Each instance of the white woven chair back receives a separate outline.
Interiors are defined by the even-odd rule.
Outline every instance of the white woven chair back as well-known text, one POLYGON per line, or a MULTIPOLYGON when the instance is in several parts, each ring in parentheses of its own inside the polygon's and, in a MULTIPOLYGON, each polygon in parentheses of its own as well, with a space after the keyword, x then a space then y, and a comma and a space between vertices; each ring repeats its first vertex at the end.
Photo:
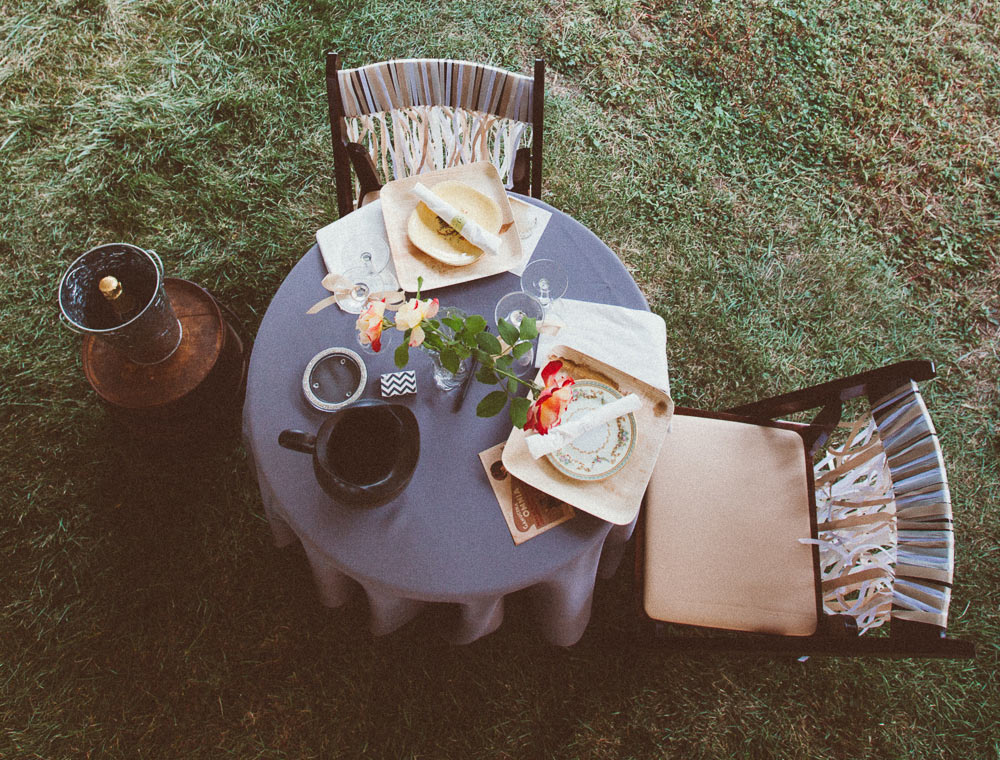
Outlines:
POLYGON ((826 613, 853 615, 862 631, 877 627, 893 617, 946 627, 954 562, 954 550, 951 506, 946 474, 936 433, 916 383, 911 381, 872 405, 872 415, 849 425, 844 445, 832 445, 815 467, 816 494, 823 601, 826 613))
POLYGON ((530 139, 531 108, 534 85, 532 78, 476 63, 435 59, 406 59, 373 64, 338 72, 342 103, 347 124, 347 139, 366 146, 384 182, 451 166, 485 160, 492 162, 508 189, 514 184, 512 174, 516 151, 530 139))

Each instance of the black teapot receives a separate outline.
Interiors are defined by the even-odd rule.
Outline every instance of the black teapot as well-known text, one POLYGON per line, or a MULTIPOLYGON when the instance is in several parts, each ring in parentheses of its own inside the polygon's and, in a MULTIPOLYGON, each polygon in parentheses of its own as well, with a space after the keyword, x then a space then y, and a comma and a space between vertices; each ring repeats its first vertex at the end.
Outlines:
POLYGON ((300 430, 283 430, 277 442, 283 447, 312 455, 314 471, 318 482, 335 501, 350 507, 367 508, 382 505, 400 493, 409 482, 419 457, 419 427, 415 416, 409 408, 398 404, 389 404, 376 399, 365 399, 330 414, 314 436, 300 430))

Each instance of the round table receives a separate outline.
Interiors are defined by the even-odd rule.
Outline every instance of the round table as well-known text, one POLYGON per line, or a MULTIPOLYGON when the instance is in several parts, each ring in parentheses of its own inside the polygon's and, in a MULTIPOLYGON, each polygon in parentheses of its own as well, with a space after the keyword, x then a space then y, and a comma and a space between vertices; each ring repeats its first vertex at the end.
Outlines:
MULTIPOLYGON (((476 404, 491 388, 474 381, 461 411, 453 412, 455 393, 443 393, 433 385, 431 357, 412 349, 409 367, 416 372, 418 393, 391 399, 412 408, 420 424, 420 458, 410 483, 398 498, 374 510, 354 510, 334 503, 315 480, 310 457, 278 446, 278 435, 287 428, 316 432, 325 416, 307 403, 301 389, 302 372, 310 358, 328 346, 357 347, 354 317, 333 306, 311 316, 306 309, 330 294, 320 285, 326 270, 316 245, 293 268, 276 293, 261 324, 251 356, 244 409, 244 435, 256 470, 266 512, 278 546, 300 541, 310 561, 322 601, 329 606, 341 605, 361 586, 368 598, 371 629, 377 636, 405 624, 431 602, 457 604, 457 623, 445 635, 455 643, 469 642, 496 629, 502 621, 504 595, 528 588, 543 636, 555 644, 570 645, 581 637, 589 619, 595 577, 616 567, 633 526, 615 526, 578 510, 573 518, 518 546, 514 544, 478 454, 506 439, 512 426, 506 413, 486 419, 475 416, 476 404)), ((648 310, 645 298, 615 254, 590 231, 565 214, 535 199, 525 199, 553 213, 532 257, 560 260, 571 276, 566 297, 648 310)), ((503 294, 520 289, 518 276, 508 273, 433 291, 441 303, 484 315, 491 324, 495 304, 503 294)), ((380 374, 395 371, 391 348, 377 355, 363 354, 369 375, 364 397, 379 397, 380 374)))

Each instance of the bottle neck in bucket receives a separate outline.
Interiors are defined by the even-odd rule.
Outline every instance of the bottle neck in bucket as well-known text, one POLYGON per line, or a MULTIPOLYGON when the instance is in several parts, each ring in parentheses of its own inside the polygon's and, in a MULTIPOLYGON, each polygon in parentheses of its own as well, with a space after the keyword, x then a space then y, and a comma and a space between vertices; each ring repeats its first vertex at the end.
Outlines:
POLYGON ((61 316, 68 326, 78 332, 100 338, 131 360, 141 364, 158 363, 172 354, 180 342, 181 327, 163 287, 163 264, 155 253, 123 242, 95 247, 74 261, 63 276, 59 293, 61 316))

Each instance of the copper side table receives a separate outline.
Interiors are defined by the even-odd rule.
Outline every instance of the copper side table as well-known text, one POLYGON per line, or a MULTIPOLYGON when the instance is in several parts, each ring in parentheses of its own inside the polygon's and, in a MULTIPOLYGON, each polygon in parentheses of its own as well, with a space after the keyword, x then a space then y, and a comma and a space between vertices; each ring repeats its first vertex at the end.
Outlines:
POLYGON ((176 278, 165 278, 165 290, 182 328, 181 341, 174 353, 164 361, 151 365, 135 364, 104 342, 90 335, 84 337, 82 344, 82 361, 84 373, 92 388, 117 418, 128 428, 139 434, 178 435, 203 432, 218 424, 224 412, 237 408, 246 376, 247 357, 243 343, 230 323, 224 318, 218 302, 208 291, 193 282, 176 278))

